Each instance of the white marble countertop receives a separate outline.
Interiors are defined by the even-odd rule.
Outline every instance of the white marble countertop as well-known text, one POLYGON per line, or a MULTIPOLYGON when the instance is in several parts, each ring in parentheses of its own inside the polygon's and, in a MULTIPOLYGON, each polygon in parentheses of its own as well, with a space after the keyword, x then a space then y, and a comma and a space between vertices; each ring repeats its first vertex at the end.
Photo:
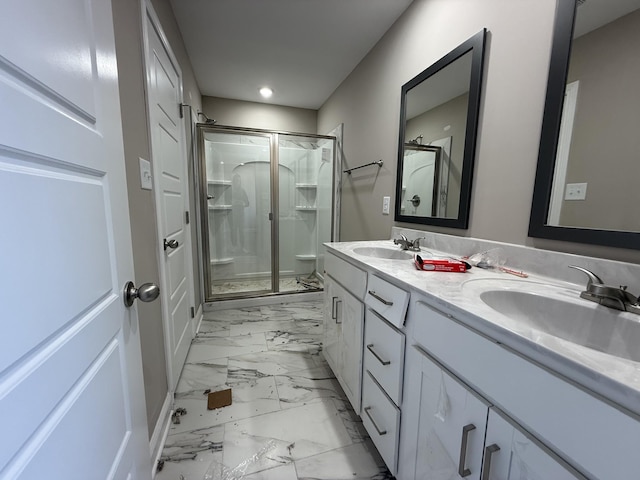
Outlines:
MULTIPOLYGON (((492 285, 498 288, 523 287, 526 292, 539 290, 570 302, 579 302, 580 306, 593 310, 595 316, 602 313, 611 314, 611 310, 579 298, 579 293, 585 286, 531 273, 528 278, 521 278, 497 271, 473 268, 464 273, 450 273, 419 271, 411 260, 390 260, 359 255, 353 251, 359 247, 379 247, 400 250, 391 240, 383 241, 337 242, 325 244, 329 251, 364 269, 388 278, 399 285, 421 295, 431 304, 470 327, 580 386, 607 401, 640 416, 640 363, 597 351, 526 326, 497 312, 478 298, 476 286, 481 284, 492 285)), ((446 253, 435 251, 427 246, 420 255, 427 259, 430 252, 434 258, 442 257, 448 258, 446 253)), ((640 316, 629 313, 614 311, 614 315, 629 316, 629 321, 640 322, 640 316)))

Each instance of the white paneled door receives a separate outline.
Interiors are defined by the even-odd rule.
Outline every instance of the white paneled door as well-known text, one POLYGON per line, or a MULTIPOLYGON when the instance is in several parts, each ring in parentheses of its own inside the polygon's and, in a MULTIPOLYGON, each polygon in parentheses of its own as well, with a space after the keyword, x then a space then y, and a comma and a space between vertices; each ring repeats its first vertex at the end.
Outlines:
POLYGON ((7 0, 2 2, 0 19, 0 321, 2 328, 0 355, 0 408, 3 413, 0 437, 0 478, 49 479, 142 479, 151 477, 139 337, 136 307, 125 308, 122 291, 125 282, 134 278, 120 115, 111 3, 103 0, 7 0))
POLYGON ((163 286, 166 293, 163 299, 165 338, 170 389, 174 392, 194 334, 191 322, 191 313, 193 288, 190 283, 193 276, 191 272, 190 240, 186 217, 188 205, 188 182, 180 107, 182 99, 181 72, 177 62, 162 39, 163 35, 157 30, 159 23, 148 6, 145 17, 147 89, 156 200, 160 241, 164 245, 160 263, 163 286))

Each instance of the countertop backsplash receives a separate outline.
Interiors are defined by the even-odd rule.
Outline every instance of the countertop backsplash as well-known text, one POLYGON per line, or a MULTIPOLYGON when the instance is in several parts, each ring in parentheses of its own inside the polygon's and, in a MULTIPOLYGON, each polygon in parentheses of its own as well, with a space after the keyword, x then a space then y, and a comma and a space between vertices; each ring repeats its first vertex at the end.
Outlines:
POLYGON ((422 250, 431 249, 460 257, 467 256, 499 247, 504 260, 504 266, 510 268, 580 285, 586 285, 588 280, 585 274, 567 267, 571 265, 576 265, 590 270, 602 279, 605 284, 614 286, 627 285, 630 293, 636 296, 640 295, 640 265, 610 260, 546 250, 506 243, 397 227, 393 226, 391 232, 391 239, 398 238, 402 233, 410 240, 420 237, 425 237, 420 243, 422 250))

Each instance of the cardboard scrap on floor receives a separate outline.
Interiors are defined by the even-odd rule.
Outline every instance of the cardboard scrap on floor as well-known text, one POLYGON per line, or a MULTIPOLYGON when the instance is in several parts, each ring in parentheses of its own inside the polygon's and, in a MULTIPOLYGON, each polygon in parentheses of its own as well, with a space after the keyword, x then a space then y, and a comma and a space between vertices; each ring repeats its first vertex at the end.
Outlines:
POLYGON ((232 404, 232 390, 229 388, 221 391, 208 393, 208 402, 207 409, 211 410, 228 406, 232 404))

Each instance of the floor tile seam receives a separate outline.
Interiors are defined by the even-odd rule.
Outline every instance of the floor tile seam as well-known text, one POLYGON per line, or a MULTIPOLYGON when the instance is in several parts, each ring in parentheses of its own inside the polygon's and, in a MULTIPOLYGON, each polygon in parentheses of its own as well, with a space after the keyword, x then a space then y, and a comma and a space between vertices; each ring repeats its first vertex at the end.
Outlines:
POLYGON ((293 462, 296 467, 296 476, 297 474, 297 467, 296 462, 307 461, 314 458, 322 455, 326 455, 349 447, 363 443, 365 443, 364 441, 360 442, 355 442, 351 441, 351 443, 334 448, 333 449, 318 453, 305 457, 293 460, 293 462))
MULTIPOLYGON (((268 332, 255 332, 257 333, 252 333, 236 335, 228 335, 223 337, 219 336, 207 337, 200 337, 196 336, 195 339, 209 338, 210 339, 236 339, 242 337, 251 337, 263 334, 268 332)), ((204 344, 200 342, 196 343, 192 342, 190 346, 197 345, 202 345, 204 344)), ((214 346, 221 346, 219 345, 211 345, 214 346)))
MULTIPOLYGON (((268 415, 285 412, 291 412, 298 409, 317 403, 322 403, 326 401, 331 400, 330 398, 319 397, 311 400, 302 404, 293 407, 287 408, 281 408, 280 405, 278 410, 260 413, 241 418, 236 418, 227 422, 217 424, 212 426, 225 425, 225 436, 226 434, 226 426, 231 423, 239 422, 268 415)), ((279 398, 277 403, 280 403, 279 398)), ((334 404, 334 408, 337 410, 334 404)))

